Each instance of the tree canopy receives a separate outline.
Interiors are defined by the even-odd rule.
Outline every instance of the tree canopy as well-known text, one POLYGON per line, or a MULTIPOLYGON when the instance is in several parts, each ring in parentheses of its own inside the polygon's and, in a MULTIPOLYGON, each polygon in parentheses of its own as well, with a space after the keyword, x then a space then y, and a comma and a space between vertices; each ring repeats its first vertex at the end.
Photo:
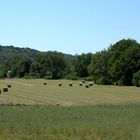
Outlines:
POLYGON ((103 50, 99 52, 93 54, 89 53, 86 54, 84 53, 80 55, 75 55, 64 54, 56 51, 42 52, 27 48, 20 48, 12 46, 0 46, 0 78, 4 78, 9 70, 11 71, 11 76, 14 77, 43 78, 55 79, 66 78, 75 79, 79 78, 83 78, 88 79, 90 76, 90 80, 94 80, 95 83, 100 84, 113 84, 115 83, 121 85, 134 85, 137 78, 139 74, 136 73, 140 70, 140 44, 136 40, 128 39, 123 39, 103 50))

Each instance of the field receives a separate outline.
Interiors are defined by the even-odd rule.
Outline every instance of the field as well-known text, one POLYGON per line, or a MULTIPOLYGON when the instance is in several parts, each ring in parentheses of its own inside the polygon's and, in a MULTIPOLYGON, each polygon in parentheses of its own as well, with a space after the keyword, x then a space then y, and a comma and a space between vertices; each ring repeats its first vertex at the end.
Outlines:
POLYGON ((132 105, 110 105, 104 106, 100 105, 92 106, 72 106, 68 107, 56 106, 4 106, 0 107, 0 140, 140 140, 140 104, 132 105))
POLYGON ((40 105, 59 105, 68 106, 75 105, 73 106, 80 105, 87 105, 108 104, 116 104, 135 103, 139 103, 140 101, 140 89, 135 87, 128 87, 110 86, 106 86, 94 85, 93 87, 87 88, 79 86, 80 81, 59 80, 42 80, 44 79, 36 80, 15 79, 10 79, 12 80, 0 80, 0 87, 1 89, 7 85, 7 84, 11 84, 12 87, 10 88, 8 93, 2 93, 0 96, 0 103, 3 104, 9 104, 9 103, 13 104, 40 105), (59 83, 63 83, 61 87, 58 86, 59 83), (69 86, 69 83, 73 83, 72 87, 69 86), (46 84, 48 85, 43 85, 44 82, 48 83, 46 84))
POLYGON ((0 107, 0 140, 140 140, 140 88, 132 87, 106 86, 95 85, 89 88, 81 87, 79 85, 79 81, 57 80, 46 80, 40 79, 36 80, 14 79, 6 80, 0 80, 0 88, 2 88, 9 84, 12 86, 7 93, 2 93, 0 96, 0 103, 2 104, 0 107), (62 82, 62 87, 57 85, 62 82), (72 87, 69 86, 69 83, 73 83, 72 87), (46 81, 47 85, 42 84, 46 81))

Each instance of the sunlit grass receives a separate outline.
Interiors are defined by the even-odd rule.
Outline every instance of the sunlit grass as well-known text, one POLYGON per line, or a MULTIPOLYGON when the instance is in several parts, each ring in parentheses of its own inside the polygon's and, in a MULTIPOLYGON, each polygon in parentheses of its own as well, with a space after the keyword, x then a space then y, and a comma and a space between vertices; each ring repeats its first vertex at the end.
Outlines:
POLYGON ((52 140, 93 140, 122 140, 140 140, 140 104, 132 105, 109 105, 87 106, 78 106, 74 107, 74 106, 69 107, 53 106, 0 106, 0 138, 3 140, 22 140, 26 139, 35 140, 45 140, 43 139, 52 140))
POLYGON ((140 138, 140 89, 135 87, 106 86, 96 85, 89 88, 85 88, 85 86, 79 86, 80 81, 60 80, 50 80, 38 79, 34 80, 16 79, 10 79, 5 80, 0 80, 0 88, 6 87, 7 84, 11 84, 12 86, 7 93, 2 93, 0 96, 0 115, 0 140, 139 140, 140 138), (59 83, 63 83, 61 87, 58 86, 59 83), (72 87, 69 86, 69 83, 73 83, 72 87), (46 81, 47 85, 42 84, 46 81))
POLYGON ((36 104, 47 105, 55 105, 57 104, 65 106, 76 105, 87 105, 108 104, 116 104, 135 103, 139 103, 140 101, 140 89, 136 87, 105 86, 99 85, 93 85, 95 86, 89 88, 85 88, 85 86, 79 86, 80 81, 60 80, 54 80, 34 79, 30 80, 20 79, 12 79, 8 80, 0 80, 0 87, 1 89, 7 85, 7 84, 11 84, 13 88, 10 88, 8 93, 2 93, 0 96, 0 103, 9 103, 9 102, 13 104, 25 104, 32 105, 36 104), (61 87, 58 86, 59 83, 63 83, 61 87), (73 83, 72 87, 69 86, 69 83, 73 83), (48 85, 43 85, 44 82, 48 83, 46 84, 48 85))

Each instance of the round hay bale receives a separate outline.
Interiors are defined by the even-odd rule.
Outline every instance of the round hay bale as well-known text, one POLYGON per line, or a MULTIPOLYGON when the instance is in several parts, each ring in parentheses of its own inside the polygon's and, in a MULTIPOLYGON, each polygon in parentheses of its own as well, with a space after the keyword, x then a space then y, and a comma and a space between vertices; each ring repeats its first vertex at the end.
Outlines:
POLYGON ((58 86, 62 86, 61 82, 60 84, 59 82, 58 86))
POLYGON ((42 83, 45 85, 47 85, 47 83, 42 83))
POLYGON ((71 83, 68 85, 72 87, 74 85, 71 83))
POLYGON ((85 80, 82 80, 82 83, 85 83, 85 80))
POLYGON ((90 81, 89 86, 93 86, 93 82, 91 82, 90 81))
POLYGON ((8 88, 3 88, 3 92, 8 92, 8 88))
POLYGON ((9 85, 7 85, 8 88, 12 88, 11 87, 10 83, 9 85))
POLYGON ((89 88, 89 85, 85 85, 85 88, 89 88))
POLYGON ((90 83, 89 86, 93 86, 94 85, 90 83))
POLYGON ((79 82, 79 86, 82 86, 84 84, 80 83, 79 82))

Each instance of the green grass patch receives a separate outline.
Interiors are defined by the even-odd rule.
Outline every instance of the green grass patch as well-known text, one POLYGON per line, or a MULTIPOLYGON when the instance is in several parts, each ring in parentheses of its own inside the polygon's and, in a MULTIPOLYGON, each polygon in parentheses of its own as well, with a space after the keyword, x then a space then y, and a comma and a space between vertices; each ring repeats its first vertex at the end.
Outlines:
POLYGON ((55 106, 0 106, 0 139, 3 140, 45 140, 43 139, 52 140, 140 140, 140 104, 132 104, 130 105, 109 105, 87 106, 78 106, 74 107, 74 106, 69 107, 55 106))
MULTIPOLYGON (((7 79, 3 80, 0 80, 0 89, 10 84, 12 88, 9 88, 7 93, 0 93, 0 140, 139 140, 140 138, 140 89, 136 87, 112 86, 108 86, 94 85, 87 88, 83 85, 84 86, 79 86, 80 81, 62 80, 54 80, 32 79, 29 80, 25 79, 7 79), (60 82, 63 86, 57 86, 60 82), (74 86, 68 86, 71 82, 74 86), (45 81, 46 85, 43 85, 45 81)), ((88 85, 88 82, 84 83, 88 85)))

